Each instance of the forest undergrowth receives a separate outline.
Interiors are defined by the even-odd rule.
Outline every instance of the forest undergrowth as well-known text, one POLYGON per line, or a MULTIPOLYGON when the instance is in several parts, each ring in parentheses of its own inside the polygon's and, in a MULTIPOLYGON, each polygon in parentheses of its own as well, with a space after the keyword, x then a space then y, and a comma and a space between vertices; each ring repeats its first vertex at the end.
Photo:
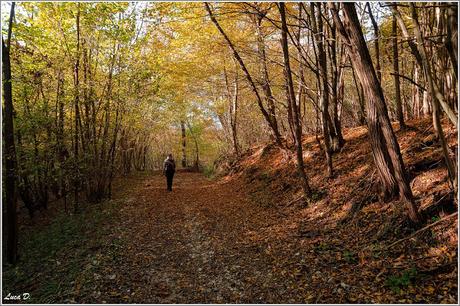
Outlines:
MULTIPOLYGON (((457 293, 457 259, 458 251, 457 222, 457 204, 449 186, 447 170, 444 164, 441 150, 434 140, 431 122, 427 119, 408 121, 408 128, 402 131, 394 125, 405 163, 408 168, 412 190, 426 223, 415 227, 408 219, 400 200, 385 202, 379 197, 379 181, 373 164, 366 127, 347 129, 344 134, 347 143, 340 153, 334 156, 336 171, 334 178, 327 178, 324 162, 319 157, 323 153, 314 136, 304 138, 304 157, 307 173, 314 189, 312 197, 307 202, 296 182, 295 159, 291 154, 275 146, 260 146, 247 153, 246 157, 229 165, 221 165, 221 169, 230 173, 227 179, 242 179, 252 200, 264 207, 275 207, 284 216, 277 224, 253 234, 254 241, 263 241, 275 236, 279 239, 295 239, 304 253, 303 264, 295 268, 300 279, 313 262, 320 273, 309 280, 316 289, 314 302, 326 301, 330 302, 413 303, 455 303, 457 293), (330 282, 340 280, 340 284, 336 289, 331 289, 330 282)), ((457 146, 457 132, 444 120, 449 146, 455 153, 457 146)))
MULTIPOLYGON (((221 178, 211 180, 198 173, 178 172, 172 194, 165 191, 163 177, 156 172, 116 178, 113 199, 97 204, 86 204, 78 214, 62 211, 63 205, 56 204, 30 221, 26 211, 21 212, 20 262, 14 267, 4 264, 3 297, 12 294, 30 293, 30 298, 19 302, 42 303, 70 302, 89 303, 457 303, 457 207, 448 191, 447 173, 437 146, 430 137, 431 129, 429 120, 408 122, 409 128, 402 132, 395 126, 405 160, 411 176, 411 186, 427 222, 417 228, 411 225, 399 201, 383 203, 376 196, 378 187, 365 127, 345 130, 346 145, 334 158, 336 175, 327 180, 325 166, 317 156, 322 155, 314 136, 304 139, 306 169, 314 190, 314 197, 307 203, 303 200, 291 154, 272 145, 254 148, 226 169, 228 174, 222 176, 224 166, 220 167, 221 178)), ((445 121, 445 130, 451 147, 456 148, 456 132, 445 121)))

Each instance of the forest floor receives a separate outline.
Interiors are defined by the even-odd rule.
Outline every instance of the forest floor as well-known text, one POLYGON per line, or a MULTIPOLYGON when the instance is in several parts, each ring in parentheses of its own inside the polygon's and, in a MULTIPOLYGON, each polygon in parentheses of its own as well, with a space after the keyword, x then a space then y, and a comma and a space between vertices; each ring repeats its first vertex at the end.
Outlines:
MULTIPOLYGON (((410 239, 393 244, 417 231, 408 224, 398 201, 382 204, 372 195, 374 175, 361 169, 370 156, 359 150, 367 150, 364 132, 358 129, 346 133, 347 145, 335 161, 338 176, 326 181, 321 160, 309 164, 308 172, 315 190, 316 199, 307 206, 298 200, 299 189, 285 153, 269 146, 251 152, 236 165, 232 173, 218 180, 211 180, 198 173, 180 172, 175 175, 173 192, 166 192, 164 177, 159 174, 140 174, 119 179, 115 185, 114 199, 87 206, 78 214, 48 211, 35 220, 33 226, 21 218, 20 263, 15 267, 3 266, 3 296, 30 293, 30 299, 14 302, 29 303, 283 303, 454 303, 458 302, 457 287, 457 216, 443 207, 430 211, 431 217, 427 222, 433 226, 410 239), (352 209, 352 203, 361 203, 358 209, 352 209), (353 190, 346 190, 348 184, 353 184, 353 190), (364 155, 364 161, 356 158, 364 155)), ((445 174, 437 155, 432 152, 420 159, 407 160, 424 136, 415 137, 410 130, 399 136, 411 176, 414 193, 425 211, 447 197, 445 174)), ((306 140, 306 162, 320 152, 313 142, 306 140)))

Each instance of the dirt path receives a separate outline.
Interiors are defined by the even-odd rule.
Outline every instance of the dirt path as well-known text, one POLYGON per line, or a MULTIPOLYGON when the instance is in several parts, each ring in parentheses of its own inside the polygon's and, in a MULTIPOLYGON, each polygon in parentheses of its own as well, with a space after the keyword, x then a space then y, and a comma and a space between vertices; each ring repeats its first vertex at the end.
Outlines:
POLYGON ((402 261, 404 253, 393 251, 385 253, 358 250, 373 243, 367 236, 340 226, 326 228, 321 222, 309 219, 318 207, 314 204, 304 209, 268 204, 266 197, 261 194, 249 194, 242 179, 234 178, 228 182, 207 180, 203 175, 194 173, 178 173, 172 192, 167 192, 163 176, 136 176, 123 178, 117 182, 113 199, 89 206, 81 214, 73 215, 65 214, 21 240, 25 243, 23 265, 5 272, 4 294, 29 292, 31 297, 26 303, 271 303, 366 303, 447 302, 456 301, 457 284, 445 282, 457 279, 457 271, 451 269, 435 275, 421 274, 410 279, 410 283, 397 292, 387 285, 389 280, 399 281, 414 262, 421 263, 427 255, 412 255, 402 261))
MULTIPOLYGON (((25 210, 21 213, 19 248, 21 259, 17 266, 3 265, 3 296, 30 293, 30 298, 23 303, 280 303, 445 303, 456 304, 458 295, 458 274, 457 219, 451 218, 417 236, 393 247, 388 246, 415 231, 405 220, 400 202, 380 203, 371 199, 368 186, 361 185, 361 158, 365 155, 365 128, 360 128, 337 158, 336 166, 340 175, 329 181, 323 175, 324 165, 318 157, 310 164, 309 174, 317 191, 315 200, 306 207, 300 201, 293 201, 298 190, 295 169, 287 169, 283 154, 266 147, 255 152, 240 167, 242 171, 233 175, 230 182, 212 181, 197 173, 177 173, 172 194, 167 192, 163 176, 138 173, 115 180, 113 198, 97 203, 81 203, 81 213, 64 212, 62 202, 56 202, 31 221, 25 210), (364 205, 356 216, 344 222, 342 218, 356 202, 364 205)), ((438 167, 415 177, 414 193, 426 209, 440 197, 446 171, 438 167), (422 198, 427 191, 430 197, 422 198)), ((428 161, 439 164, 440 153, 419 155, 412 146, 422 140, 412 130, 401 144, 409 156, 409 169, 428 161)), ((438 213, 429 222, 437 222, 438 213)))
POLYGON ((259 207, 248 201, 240 190, 241 186, 234 183, 221 183, 210 181, 200 174, 190 173, 178 173, 175 178, 173 192, 166 192, 164 178, 156 175, 145 180, 144 186, 135 192, 122 211, 123 224, 119 226, 121 230, 119 239, 129 242, 123 248, 123 255, 105 283, 96 291, 103 292, 94 299, 101 302, 176 303, 278 302, 288 302, 283 297, 286 284, 278 283, 272 276, 272 257, 266 254, 270 247, 268 243, 251 244, 247 238, 253 230, 269 225, 274 212, 259 207), (112 295, 106 293, 111 290, 115 290, 112 295))

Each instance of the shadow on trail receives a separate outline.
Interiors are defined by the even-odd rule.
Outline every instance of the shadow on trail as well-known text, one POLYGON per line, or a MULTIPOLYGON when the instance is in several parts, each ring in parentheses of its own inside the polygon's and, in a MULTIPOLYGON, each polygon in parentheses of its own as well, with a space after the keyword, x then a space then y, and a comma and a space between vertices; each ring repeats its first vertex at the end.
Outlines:
POLYGON ((119 225, 120 230, 113 229, 123 242, 122 251, 118 260, 122 265, 112 266, 112 275, 116 275, 111 283, 101 283, 94 291, 100 293, 93 297, 83 298, 80 302, 90 302, 169 303, 204 303, 289 302, 283 298, 286 288, 272 277, 272 258, 264 253, 267 247, 263 244, 251 245, 247 239, 247 234, 261 226, 266 226, 270 218, 269 211, 261 211, 240 194, 234 183, 216 183, 197 173, 182 172, 175 175, 172 192, 167 192, 165 179, 160 174, 145 179, 143 187, 133 196, 135 201, 121 210, 123 223, 119 225), (116 297, 104 293, 116 291, 116 297))

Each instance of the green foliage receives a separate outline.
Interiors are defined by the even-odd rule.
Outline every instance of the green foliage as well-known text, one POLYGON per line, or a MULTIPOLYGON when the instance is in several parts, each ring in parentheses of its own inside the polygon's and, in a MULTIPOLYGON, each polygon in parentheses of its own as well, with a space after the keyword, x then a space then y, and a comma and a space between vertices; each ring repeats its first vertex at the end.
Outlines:
POLYGON ((259 178, 260 180, 268 183, 269 182, 272 180, 273 180, 273 176, 268 172, 267 171, 263 171, 259 173, 259 178))
POLYGON ((92 257, 87 255, 93 253, 90 248, 106 245, 107 254, 116 259, 121 252, 122 244, 121 240, 106 241, 110 229, 104 226, 107 219, 114 219, 122 201, 105 201, 85 210, 80 214, 69 215, 65 213, 61 213, 53 219, 51 223, 39 231, 30 232, 27 236, 20 237, 20 251, 21 257, 17 266, 6 266, 3 271, 3 295, 9 292, 14 292, 15 284, 21 284, 34 289, 30 293, 32 298, 27 302, 38 303, 52 303, 58 300, 62 301, 62 297, 74 290, 75 281, 90 268, 92 257), (50 275, 37 281, 34 279, 43 271, 52 271, 50 275), (59 258, 65 258, 65 260, 59 261, 59 258))
POLYGON ((343 253, 343 256, 345 260, 349 263, 355 263, 357 262, 357 258, 355 252, 347 250, 346 249, 343 253))
POLYGON ((412 268, 407 270, 406 270, 401 274, 397 275, 393 275, 387 278, 385 284, 387 286, 393 291, 398 294, 401 290, 401 289, 407 287, 412 284, 415 280, 418 274, 416 268, 412 268))
POLYGON ((215 176, 216 175, 214 166, 212 165, 205 165, 202 170, 204 175, 208 178, 213 179, 215 176))
POLYGON ((330 245, 328 245, 328 244, 324 242, 320 242, 319 244, 315 245, 315 250, 320 251, 327 251, 331 249, 330 245))
POLYGON ((373 243, 370 248, 370 250, 372 253, 373 258, 377 259, 381 257, 382 253, 381 250, 381 246, 378 245, 380 244, 373 243))
POLYGON ((312 190, 309 200, 309 202, 313 203, 318 201, 320 200, 326 195, 327 191, 325 190, 313 189, 315 190, 312 190))

